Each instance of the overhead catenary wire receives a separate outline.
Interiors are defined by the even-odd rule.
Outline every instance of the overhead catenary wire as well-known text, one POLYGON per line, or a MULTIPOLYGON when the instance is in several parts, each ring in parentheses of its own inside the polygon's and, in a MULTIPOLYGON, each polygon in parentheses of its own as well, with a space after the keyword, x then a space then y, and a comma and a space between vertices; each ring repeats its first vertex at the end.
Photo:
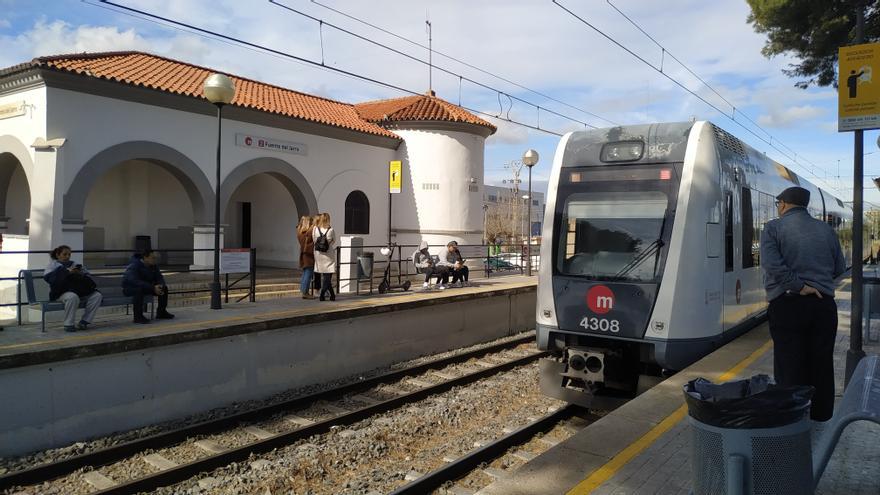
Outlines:
POLYGON ((701 101, 714 110, 728 118, 746 131, 784 156, 810 175, 816 179, 823 182, 832 189, 839 190, 815 173, 815 169, 821 168, 803 157, 802 160, 811 166, 809 168, 798 160, 798 153, 793 150, 773 136, 723 97, 703 79, 682 63, 631 19, 625 15, 608 1, 616 11, 622 15, 640 31, 661 48, 663 57, 667 55, 674 59, 712 91, 720 97, 726 103, 731 106, 731 113, 723 110, 667 73, 662 66, 658 67, 640 55, 562 4, 557 0, 551 0, 555 5, 641 62, 654 70, 682 89, 701 101), (741 115, 763 132, 769 136, 765 138, 757 133, 751 128, 736 119, 737 114, 741 115), (788 150, 788 153, 775 145, 774 141, 788 150))
MULTIPOLYGON (((531 93, 593 117, 613 125, 620 125, 618 123, 587 110, 571 104, 540 91, 533 89, 502 76, 437 50, 433 50, 433 53, 489 76, 517 87, 531 93)), ((428 47, 423 44, 398 34, 390 30, 364 20, 358 17, 315 0, 311 0, 312 3, 354 21, 421 48, 428 49, 428 47)))
MULTIPOLYGON (((272 48, 197 26, 149 12, 116 3, 110 0, 98 0, 98 2, 131 12, 150 22, 162 21, 157 23, 162 25, 171 24, 193 31, 207 35, 212 39, 228 42, 250 49, 261 52, 335 72, 339 74, 412 95, 422 95, 420 91, 416 91, 360 74, 342 69, 276 49, 272 48)), ((474 113, 556 136, 561 136, 561 133, 490 113, 462 105, 462 108, 474 113)), ((577 120, 584 125, 590 125, 577 120)))
MULTIPOLYGON (((380 42, 323 20, 274 0, 267 0, 271 4, 334 29, 363 41, 382 48, 418 63, 423 64, 446 74, 463 80, 487 90, 497 93, 500 102, 502 95, 512 102, 506 112, 509 120, 509 114, 513 106, 512 101, 515 100, 525 104, 545 111, 570 121, 593 128, 598 127, 570 116, 560 113, 506 92, 445 68, 435 65, 429 60, 427 61, 380 42)), ((504 113, 503 105, 500 113, 504 113)))

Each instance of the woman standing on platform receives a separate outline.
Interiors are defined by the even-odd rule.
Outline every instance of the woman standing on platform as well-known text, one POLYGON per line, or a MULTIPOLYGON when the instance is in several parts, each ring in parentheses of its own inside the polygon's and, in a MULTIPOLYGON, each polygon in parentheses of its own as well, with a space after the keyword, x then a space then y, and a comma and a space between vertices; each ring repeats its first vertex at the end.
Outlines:
POLYGON ((313 223, 311 216, 302 216, 299 221, 296 231, 300 249, 299 263, 302 270, 300 288, 303 299, 312 299, 315 297, 311 293, 311 283, 314 273, 315 262, 314 249, 314 244, 312 234, 313 223))
POLYGON ((332 302, 336 299, 332 284, 332 276, 336 269, 336 244, 335 233, 330 222, 330 215, 327 213, 322 213, 318 215, 312 234, 314 245, 315 267, 315 272, 321 274, 321 287, 319 300, 325 301, 325 294, 329 293, 329 297, 332 302))

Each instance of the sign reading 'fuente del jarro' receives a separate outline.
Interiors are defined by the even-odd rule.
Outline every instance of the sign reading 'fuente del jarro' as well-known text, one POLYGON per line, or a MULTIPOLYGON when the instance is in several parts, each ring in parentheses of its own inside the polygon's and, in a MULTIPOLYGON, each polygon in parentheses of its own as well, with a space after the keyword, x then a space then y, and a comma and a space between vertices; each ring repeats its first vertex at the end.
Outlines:
POLYGON ((236 134, 236 145, 249 148, 265 149, 275 151, 303 155, 307 155, 307 148, 305 144, 291 142, 263 137, 256 136, 245 134, 236 134))

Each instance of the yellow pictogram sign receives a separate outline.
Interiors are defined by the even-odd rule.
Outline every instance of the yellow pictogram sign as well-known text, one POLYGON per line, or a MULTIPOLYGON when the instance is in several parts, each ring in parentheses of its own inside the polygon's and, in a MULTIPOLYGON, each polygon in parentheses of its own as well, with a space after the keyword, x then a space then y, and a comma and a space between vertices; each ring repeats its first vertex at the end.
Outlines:
POLYGON ((845 131, 880 128, 880 80, 873 82, 873 67, 880 67, 880 44, 875 43, 841 47, 839 48, 838 115, 838 131, 845 131))
POLYGON ((402 176, 402 161, 389 161, 389 192, 393 194, 401 192, 402 176))

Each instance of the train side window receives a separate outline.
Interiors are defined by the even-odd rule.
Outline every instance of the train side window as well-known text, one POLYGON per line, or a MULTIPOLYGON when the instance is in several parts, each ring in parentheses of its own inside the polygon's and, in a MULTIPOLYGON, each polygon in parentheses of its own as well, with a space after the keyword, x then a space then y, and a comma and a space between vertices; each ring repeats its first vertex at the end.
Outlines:
POLYGON ((755 237, 754 218, 752 204, 751 189, 743 187, 741 197, 741 206, 742 214, 741 218, 742 232, 742 268, 751 268, 755 266, 755 254, 757 246, 757 241, 755 237))
POLYGON ((733 255, 734 251, 733 246, 733 198, 731 193, 727 191, 725 198, 725 272, 729 272, 733 271, 733 255))

